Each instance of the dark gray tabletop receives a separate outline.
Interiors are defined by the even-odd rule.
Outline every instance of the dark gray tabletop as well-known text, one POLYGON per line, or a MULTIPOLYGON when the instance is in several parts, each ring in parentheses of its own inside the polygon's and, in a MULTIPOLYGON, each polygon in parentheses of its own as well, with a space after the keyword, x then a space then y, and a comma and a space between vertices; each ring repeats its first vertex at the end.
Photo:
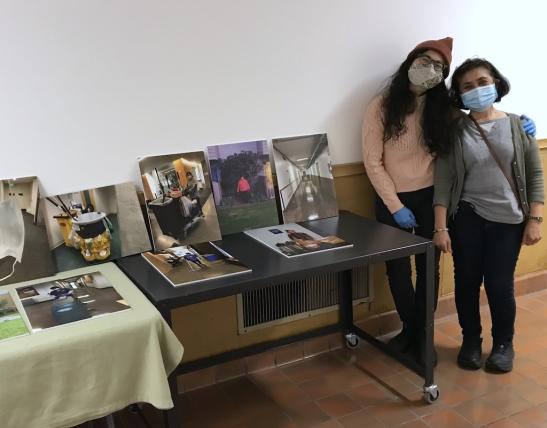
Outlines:
POLYGON ((227 236, 216 244, 251 268, 252 272, 234 276, 174 287, 140 255, 130 256, 119 260, 117 264, 124 272, 156 306, 162 309, 172 308, 236 294, 246 291, 322 273, 346 270, 357 266, 425 252, 432 245, 431 241, 354 214, 342 211, 339 216, 330 218, 300 223, 305 227, 323 235, 328 234, 336 235, 354 244, 352 248, 346 248, 306 255, 290 259, 275 252, 243 233, 239 233, 227 236))

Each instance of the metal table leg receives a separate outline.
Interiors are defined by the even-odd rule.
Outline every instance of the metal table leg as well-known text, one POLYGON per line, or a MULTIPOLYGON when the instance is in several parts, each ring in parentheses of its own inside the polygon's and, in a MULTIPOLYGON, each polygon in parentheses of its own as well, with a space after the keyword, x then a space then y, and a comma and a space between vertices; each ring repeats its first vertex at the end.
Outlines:
POLYGON ((438 388, 434 381, 434 326, 435 296, 435 248, 432 243, 427 246, 426 253, 426 287, 425 318, 425 342, 426 350, 425 354, 424 393, 424 398, 431 403, 437 400, 439 396, 438 388))
POLYGON ((352 282, 353 284, 352 270, 342 271, 343 278, 338 288, 339 296, 339 314, 340 318, 339 322, 346 341, 346 346, 351 349, 356 348, 359 343, 359 336, 354 332, 353 317, 353 289, 352 282))

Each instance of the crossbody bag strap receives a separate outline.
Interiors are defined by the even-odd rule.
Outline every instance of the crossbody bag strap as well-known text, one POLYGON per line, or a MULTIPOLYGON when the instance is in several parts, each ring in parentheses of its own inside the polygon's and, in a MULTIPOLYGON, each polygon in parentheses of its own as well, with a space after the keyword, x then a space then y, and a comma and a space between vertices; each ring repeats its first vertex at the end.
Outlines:
POLYGON ((470 118, 477 128, 490 153, 494 159, 499 168, 507 180, 515 196, 518 203, 522 206, 522 202, 518 192, 515 186, 514 181, 507 173, 503 167, 502 163, 493 148, 483 129, 472 115, 468 113, 468 117, 470 118))

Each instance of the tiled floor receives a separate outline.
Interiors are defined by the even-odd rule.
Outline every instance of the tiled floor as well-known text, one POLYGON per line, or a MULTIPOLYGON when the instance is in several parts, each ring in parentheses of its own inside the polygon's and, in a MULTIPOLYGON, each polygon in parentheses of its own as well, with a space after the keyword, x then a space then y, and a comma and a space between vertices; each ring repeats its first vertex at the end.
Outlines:
MULTIPOLYGON (((400 426, 408 428, 429 427, 458 428, 483 426, 487 425, 495 428, 547 427, 547 291, 517 298, 517 329, 515 345, 517 355, 514 372, 502 375, 487 374, 482 370, 471 372, 459 369, 454 362, 460 341, 459 327, 455 315, 436 322, 435 340, 439 356, 436 378, 441 395, 438 401, 432 405, 423 403, 421 391, 423 380, 401 365, 365 344, 355 351, 342 349, 292 364, 228 381, 181 395, 184 428, 280 428, 313 427, 323 428, 346 427, 370 428, 400 426)), ((489 352, 491 345, 488 310, 484 307, 484 355, 489 352)), ((136 416, 118 415, 122 426, 146 427, 136 416)), ((150 426, 160 426, 157 412, 145 411, 150 426)))

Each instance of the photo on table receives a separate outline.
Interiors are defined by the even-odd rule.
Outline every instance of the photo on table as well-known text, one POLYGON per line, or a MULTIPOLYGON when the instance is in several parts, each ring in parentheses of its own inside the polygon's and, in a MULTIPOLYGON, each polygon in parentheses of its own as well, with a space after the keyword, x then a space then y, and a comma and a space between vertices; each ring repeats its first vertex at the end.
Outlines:
POLYGON ((223 235, 239 232, 251 228, 279 224, 278 212, 276 204, 272 170, 267 142, 263 140, 210 146, 207 147, 215 202, 221 231, 223 235))
POLYGON ((93 264, 116 259, 150 250, 151 246, 142 210, 137 195, 135 185, 130 182, 43 198, 42 203, 45 209, 45 217, 50 247, 59 272, 65 271, 93 264))
POLYGON ((337 216, 338 208, 329 152, 327 134, 312 135, 273 139, 272 143, 278 189, 278 195, 283 217, 285 223, 290 223, 337 216))
POLYGON ((209 242, 197 243, 186 246, 174 247, 161 251, 143 253, 143 257, 169 281, 174 286, 186 285, 197 282, 235 275, 250 272, 251 269, 213 243, 209 242))
POLYGON ((298 224, 293 223, 275 227, 269 227, 250 230, 245 231, 246 234, 276 252, 288 258, 321 252, 353 247, 353 244, 348 242, 341 238, 333 235, 321 235, 298 224))
POLYGON ((27 334, 30 333, 12 298, 7 290, 0 290, 0 341, 27 334))
POLYGON ((0 180, 0 286, 50 276, 56 273, 56 266, 50 252, 43 212, 43 208, 40 198, 38 181, 37 177, 24 177, 12 179, 0 180))
POLYGON ((131 308, 118 293, 107 278, 99 272, 93 272, 84 274, 17 288, 17 293, 24 307, 33 332, 86 319, 99 317, 131 308))
POLYGON ((139 159, 139 164, 150 227, 153 239, 154 250, 163 250, 173 246, 178 246, 196 242, 202 242, 221 239, 221 235, 211 185, 209 168, 203 151, 143 157, 139 159))

